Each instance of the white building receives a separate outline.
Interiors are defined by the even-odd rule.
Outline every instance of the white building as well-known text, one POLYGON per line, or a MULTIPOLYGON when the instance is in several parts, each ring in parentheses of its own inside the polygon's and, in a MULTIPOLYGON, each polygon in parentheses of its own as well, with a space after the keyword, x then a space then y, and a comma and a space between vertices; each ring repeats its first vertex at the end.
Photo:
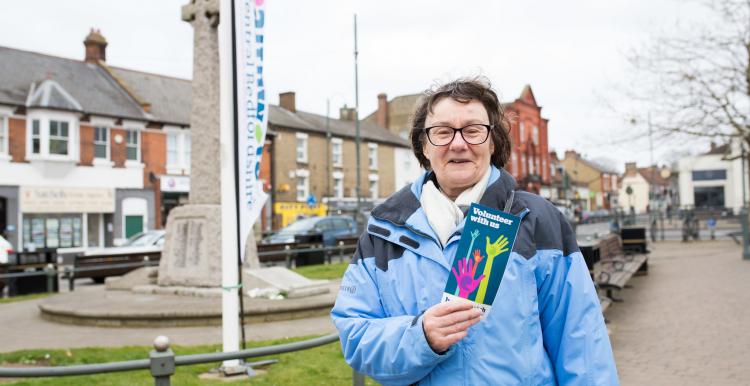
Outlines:
POLYGON ((632 206, 636 213, 645 213, 650 209, 666 210, 668 204, 672 198, 672 192, 668 178, 670 174, 669 169, 656 166, 637 168, 635 162, 628 162, 625 166, 625 172, 622 177, 618 194, 619 198, 619 207, 628 212, 632 206), (631 194, 627 194, 629 190, 631 194))
POLYGON ((425 170, 420 167, 419 162, 411 149, 401 148, 395 148, 394 152, 395 162, 395 190, 397 191, 415 181, 425 170))
MULTIPOLYGON (((684 158, 679 161, 679 185, 681 202, 682 206, 693 206, 699 208, 731 208, 736 214, 742 206, 743 194, 742 158, 740 156, 740 140, 736 140, 718 147, 712 144, 711 150, 703 154, 684 158)), ((745 188, 747 190, 748 182, 746 177, 745 188)))

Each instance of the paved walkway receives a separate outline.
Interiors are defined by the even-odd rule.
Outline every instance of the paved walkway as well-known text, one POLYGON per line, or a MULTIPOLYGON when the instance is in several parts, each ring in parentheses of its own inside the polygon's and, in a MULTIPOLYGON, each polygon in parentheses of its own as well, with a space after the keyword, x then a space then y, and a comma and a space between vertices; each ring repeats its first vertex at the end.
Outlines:
POLYGON ((648 276, 633 278, 633 288, 621 291, 625 302, 614 304, 607 313, 612 342, 622 385, 750 385, 750 270, 750 261, 741 261, 741 248, 729 240, 684 243, 676 242, 662 242, 651 246, 653 251, 649 261, 650 272, 648 276))

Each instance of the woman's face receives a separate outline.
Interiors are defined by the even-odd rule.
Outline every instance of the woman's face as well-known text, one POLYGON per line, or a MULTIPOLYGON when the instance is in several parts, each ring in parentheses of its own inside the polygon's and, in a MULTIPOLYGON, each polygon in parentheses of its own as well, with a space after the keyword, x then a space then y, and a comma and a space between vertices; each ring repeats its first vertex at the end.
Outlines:
MULTIPOLYGON (((444 146, 435 146, 425 137, 423 144, 423 153, 430 162, 431 168, 435 173, 439 184, 442 189, 451 199, 455 199, 461 192, 477 183, 485 173, 490 163, 494 147, 490 136, 484 143, 477 145, 472 145, 465 142, 460 134, 456 133, 452 142, 444 146)), ((488 114, 481 102, 475 100, 465 103, 459 102, 447 97, 438 101, 433 107, 433 111, 426 116, 425 127, 429 127, 442 125, 459 128, 472 124, 490 124, 488 114)))

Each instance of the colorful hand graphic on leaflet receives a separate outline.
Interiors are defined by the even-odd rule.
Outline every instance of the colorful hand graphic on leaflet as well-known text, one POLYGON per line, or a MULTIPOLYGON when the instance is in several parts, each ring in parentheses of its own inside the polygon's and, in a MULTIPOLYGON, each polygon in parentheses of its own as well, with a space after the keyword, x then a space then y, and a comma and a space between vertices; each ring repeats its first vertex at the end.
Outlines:
POLYGON ((475 260, 474 270, 476 270, 476 268, 479 264, 484 258, 483 254, 482 256, 479 249, 475 249, 473 254, 474 262, 475 260))
POLYGON ((485 250, 487 254, 487 261, 484 268, 483 276, 487 276, 488 280, 483 282, 482 283, 477 293, 475 301, 480 303, 484 301, 488 284, 492 269, 495 257, 508 250, 508 240, 506 236, 502 235, 492 243, 488 235, 486 238, 486 246, 485 250))
POLYGON ((455 267, 451 269, 453 274, 456 279, 459 290, 458 296, 464 298, 468 298, 469 294, 475 290, 484 277, 483 275, 476 279, 474 277, 475 268, 472 260, 468 260, 468 263, 462 260, 458 261, 459 273, 457 273, 455 267))
POLYGON ((486 238, 486 251, 491 262, 494 258, 498 255, 504 252, 508 251, 508 240, 506 236, 502 235, 495 241, 491 243, 488 235, 486 238))

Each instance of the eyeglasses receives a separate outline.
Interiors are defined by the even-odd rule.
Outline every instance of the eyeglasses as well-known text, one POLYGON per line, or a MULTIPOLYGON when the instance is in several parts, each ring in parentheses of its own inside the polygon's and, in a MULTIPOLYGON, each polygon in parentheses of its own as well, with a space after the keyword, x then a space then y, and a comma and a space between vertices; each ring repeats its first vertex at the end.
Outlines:
POLYGON ((456 132, 460 132, 463 139, 466 143, 473 145, 480 145, 486 141, 493 126, 485 124, 472 124, 459 128, 455 128, 448 126, 433 126, 424 129, 431 144, 438 146, 445 146, 451 143, 455 137, 456 132))

